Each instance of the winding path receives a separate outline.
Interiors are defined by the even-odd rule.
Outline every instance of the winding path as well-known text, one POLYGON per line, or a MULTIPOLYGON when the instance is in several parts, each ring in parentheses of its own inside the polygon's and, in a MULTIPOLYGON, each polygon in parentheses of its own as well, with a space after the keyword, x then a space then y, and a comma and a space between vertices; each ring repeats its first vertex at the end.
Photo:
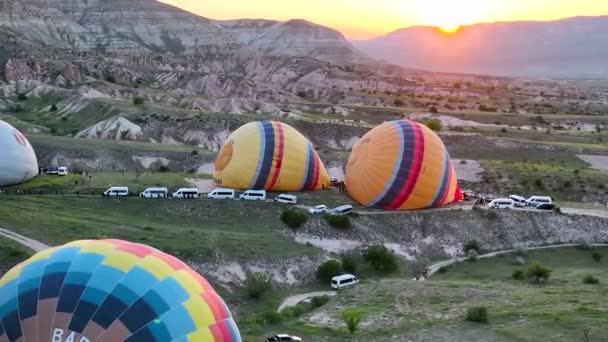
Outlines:
POLYGON ((27 248, 31 249, 36 252, 39 252, 49 248, 49 246, 41 242, 11 231, 4 228, 0 228, 0 236, 2 236, 12 240, 22 245, 27 248))

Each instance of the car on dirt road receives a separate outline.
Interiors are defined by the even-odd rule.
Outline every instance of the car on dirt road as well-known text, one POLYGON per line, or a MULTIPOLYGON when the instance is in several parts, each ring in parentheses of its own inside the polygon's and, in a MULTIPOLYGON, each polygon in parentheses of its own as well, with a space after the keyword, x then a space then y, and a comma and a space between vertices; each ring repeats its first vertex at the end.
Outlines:
POLYGON ((557 206, 553 203, 542 203, 544 204, 539 204, 539 205, 535 207, 535 209, 540 210, 554 210, 556 207, 557 206))
POLYGON ((288 335, 286 334, 277 334, 279 335, 275 335, 266 339, 265 338, 265 342, 269 342, 288 341, 293 341, 302 342, 302 340, 300 337, 288 335))
POLYGON ((297 204, 297 196, 288 194, 281 194, 274 198, 275 203, 276 202, 281 203, 294 205, 297 204))
POLYGON ((514 209, 515 207, 515 203, 512 199, 508 198, 500 198, 492 201, 488 204, 488 208, 493 209, 514 209))
POLYGON ((317 206, 309 208, 308 210, 309 214, 315 215, 318 214, 322 214, 326 212, 327 210, 327 206, 325 205, 317 205, 317 206))

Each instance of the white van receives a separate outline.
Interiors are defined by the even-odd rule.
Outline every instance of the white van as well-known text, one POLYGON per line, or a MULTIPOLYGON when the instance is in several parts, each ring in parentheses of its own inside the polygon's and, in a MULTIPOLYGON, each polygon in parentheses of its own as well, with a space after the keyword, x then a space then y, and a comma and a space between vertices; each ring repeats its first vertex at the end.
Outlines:
POLYGON ((353 207, 350 205, 343 205, 332 210, 330 214, 330 215, 335 216, 339 216, 350 215, 353 211, 353 207))
POLYGON ((515 207, 515 203, 512 199, 508 198, 500 198, 492 201, 488 204, 488 208, 493 209, 514 209, 515 207))
POLYGON ((331 282, 331 286, 334 290, 338 290, 342 288, 353 286, 359 283, 359 279, 353 275, 349 274, 346 274, 334 277, 333 277, 331 282))
POLYGON ((176 198, 185 199, 198 198, 199 196, 199 192, 197 188, 181 188, 172 194, 172 197, 176 198))
POLYGON ((266 199, 266 191, 264 190, 248 190, 239 196, 239 198, 243 200, 258 201, 265 201, 266 199))
POLYGON ((141 194, 140 192, 140 197, 143 198, 166 198, 168 194, 168 189, 166 188, 146 188, 141 194))
POLYGON ((525 207, 526 205, 526 200, 524 197, 516 195, 510 195, 509 198, 510 199, 514 201, 515 207, 525 207))
POLYGON ((297 196, 293 195, 285 194, 280 194, 273 200, 276 202, 288 204, 292 204, 293 205, 297 204, 297 196))
POLYGON ((552 198, 547 196, 533 196, 526 200, 526 205, 532 207, 537 207, 538 205, 545 204, 552 204, 553 202, 552 198))
POLYGON ((235 190, 233 189, 214 189, 212 192, 207 194, 208 199, 234 199, 235 197, 235 190))
POLYGON ((60 176, 67 176, 68 174, 68 168, 66 167, 59 167, 58 170, 57 175, 60 176))
POLYGON ((129 188, 127 187, 111 187, 102 193, 103 196, 108 197, 125 197, 129 195, 129 188))

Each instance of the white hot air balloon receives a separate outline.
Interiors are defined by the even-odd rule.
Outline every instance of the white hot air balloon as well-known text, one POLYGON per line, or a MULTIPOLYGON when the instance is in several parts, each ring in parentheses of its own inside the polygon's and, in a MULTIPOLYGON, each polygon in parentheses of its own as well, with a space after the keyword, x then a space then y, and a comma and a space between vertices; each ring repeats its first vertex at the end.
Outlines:
POLYGON ((6 186, 25 182, 38 175, 39 170, 36 155, 31 145, 22 133, 7 123, 0 120, 0 186, 6 186))

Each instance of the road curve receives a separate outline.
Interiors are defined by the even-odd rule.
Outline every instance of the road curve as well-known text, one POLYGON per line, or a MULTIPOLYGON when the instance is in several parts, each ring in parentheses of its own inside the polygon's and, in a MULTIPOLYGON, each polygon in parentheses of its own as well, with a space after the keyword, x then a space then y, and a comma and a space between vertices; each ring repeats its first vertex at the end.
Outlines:
POLYGON ((314 292, 297 295, 289 297, 282 301, 282 302, 276 312, 279 313, 285 308, 294 306, 303 301, 314 297, 329 296, 335 296, 337 292, 335 291, 320 291, 318 292, 314 292))
POLYGON ((11 231, 4 228, 0 228, 0 236, 2 236, 12 240, 22 245, 27 248, 31 249, 36 252, 39 252, 49 248, 49 246, 41 242, 11 231))

